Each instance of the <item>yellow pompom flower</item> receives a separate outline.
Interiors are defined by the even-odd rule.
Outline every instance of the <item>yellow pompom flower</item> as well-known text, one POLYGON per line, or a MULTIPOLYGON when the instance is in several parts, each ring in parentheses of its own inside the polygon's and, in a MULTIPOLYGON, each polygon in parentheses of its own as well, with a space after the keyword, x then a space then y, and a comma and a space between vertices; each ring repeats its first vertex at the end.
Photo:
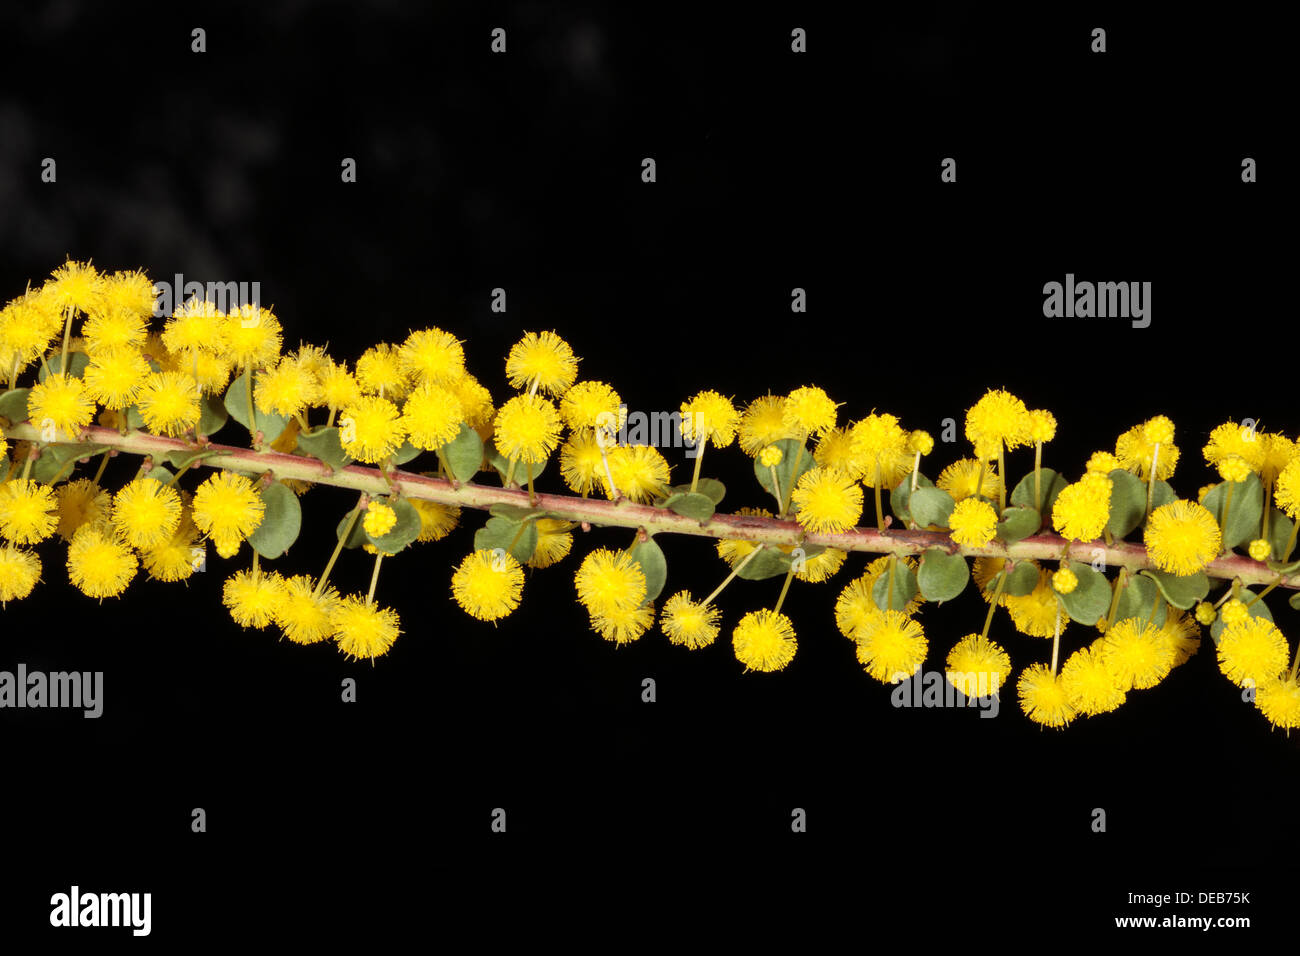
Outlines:
POLYGON ((348 595, 339 600, 330 611, 329 622, 334 637, 341 651, 351 659, 368 658, 372 660, 387 653, 401 632, 397 612, 369 603, 362 596, 348 595))
POLYGON ((494 441, 500 453, 509 460, 517 460, 524 463, 536 463, 544 460, 558 444, 562 427, 559 413, 553 403, 541 396, 524 394, 513 398, 504 404, 496 416, 494 441))
POLYGON ((1132 689, 1147 689, 1156 685, 1168 674, 1174 665, 1175 653, 1173 646, 1161 638, 1160 629, 1135 618, 1128 618, 1114 623, 1102 638, 1100 658, 1125 691, 1132 689))
POLYGON ((1010 450, 1031 443, 1031 416, 1023 401, 1006 391, 989 389, 967 413, 965 423, 965 434, 975 447, 976 457, 986 460, 997 457, 1000 443, 1010 450))
POLYGON ((1077 576, 1069 567, 1062 567, 1052 575, 1052 588, 1060 594, 1070 594, 1077 588, 1078 582, 1077 576))
POLYGON ((182 514, 178 527, 169 537, 140 552, 141 563, 151 579, 172 583, 186 580, 195 574, 205 557, 204 549, 196 545, 198 532, 186 515, 182 514))
POLYGON ((1268 540, 1260 538, 1251 541, 1248 546, 1248 554, 1253 560, 1261 562, 1267 561, 1271 555, 1272 551, 1272 545, 1268 540))
MULTIPOLYGON (((986 604, 992 602, 994 588, 987 587, 998 573, 1003 570, 1006 565, 1006 559, 995 557, 976 557, 972 564, 971 574, 981 596, 986 604)), ((1005 606, 1007 594, 999 596, 999 606, 1005 606)))
POLYGON ((1045 664, 1034 664, 1022 671, 1017 683, 1017 688, 1022 711, 1033 721, 1047 727, 1062 728, 1069 724, 1077 714, 1069 700, 1069 696, 1058 675, 1054 675, 1045 664))
POLYGON ((993 500, 998 500, 1001 489, 1001 481, 994 464, 985 464, 982 480, 980 462, 975 459, 960 459, 947 466, 940 474, 935 484, 940 489, 946 491, 958 502, 977 495, 993 500))
POLYGON ((400 348, 398 358, 403 370, 421 383, 445 385, 454 381, 464 374, 464 351, 461 342, 449 333, 436 327, 412 331, 400 348))
POLYGON ((340 442, 344 451, 356 460, 372 464, 384 461, 400 448, 406 435, 406 426, 396 405, 386 398, 375 396, 363 396, 344 408, 339 418, 340 432, 340 442))
POLYGON ((451 585, 453 598, 464 611, 478 620, 495 621, 508 615, 519 605, 524 579, 523 570, 519 563, 509 552, 480 549, 466 556, 453 574, 451 585))
POLYGON ((896 683, 914 675, 921 667, 928 650, 928 643, 921 624, 901 611, 887 610, 867 620, 857 641, 856 657, 870 677, 887 683, 896 683))
MULTIPOLYGON (((834 610, 837 627, 845 637, 855 640, 860 640, 866 626, 874 621, 881 612, 872 597, 873 588, 882 575, 888 575, 890 556, 882 556, 869 563, 864 573, 845 587, 837 599, 834 610)), ((910 617, 919 609, 920 599, 919 595, 910 600, 902 609, 903 614, 910 617)), ((908 558, 899 558, 914 574, 917 567, 915 560, 908 558)))
POLYGON ((195 297, 179 306, 166 321, 161 337, 162 342, 168 351, 188 357, 195 351, 223 352, 225 348, 224 336, 226 329, 226 317, 212 302, 199 300, 195 297))
POLYGON ((1072 708, 1085 716, 1092 716, 1113 711, 1125 702, 1127 693, 1120 680, 1105 664, 1100 648, 1084 647, 1076 651, 1065 661, 1060 673, 1060 683, 1072 708))
POLYGON ((22 478, 14 478, 0 485, 0 535, 16 544, 35 544, 51 536, 57 525, 56 501, 53 489, 46 485, 22 478))
POLYGON ((214 540, 220 552, 223 546, 244 540, 260 526, 265 512, 265 506, 261 496, 248 478, 228 471, 221 471, 208 477, 196 490, 192 507, 192 517, 195 525, 200 531, 214 540))
POLYGON ((1252 474, 1252 470, 1248 462, 1239 455, 1231 454, 1222 457, 1217 463, 1217 471, 1223 480, 1233 482, 1243 482, 1252 474))
POLYGON ((626 410, 618 393, 608 384, 598 381, 583 381, 565 391, 559 406, 560 415, 569 428, 575 431, 590 428, 611 427, 616 433, 626 420, 626 410))
POLYGON ((758 398, 748 404, 740 415, 738 425, 738 439, 742 451, 751 457, 756 456, 762 448, 785 438, 798 437, 785 425, 785 397, 768 394, 758 398))
POLYGON ((680 591, 672 596, 665 604, 661 616, 661 628, 672 643, 692 649, 698 649, 713 644, 719 632, 718 621, 720 613, 716 607, 693 600, 688 591, 680 591))
POLYGON ((97 352, 83 372, 86 397, 103 404, 106 408, 120 410, 134 403, 140 388, 150 373, 150 367, 141 353, 135 349, 123 348, 114 348, 97 352))
POLYGON ((1017 630, 1030 636, 1046 638, 1055 636, 1058 619, 1062 632, 1066 629, 1067 616, 1059 613, 1059 600, 1051 585, 1051 573, 1044 569, 1040 569, 1039 578, 1033 590, 1027 595, 1002 594, 1002 603, 1007 609, 1017 630))
POLYGON ((759 463, 764 467, 774 467, 780 464, 783 459, 783 454, 780 448, 774 445, 769 445, 760 451, 758 457, 759 463))
POLYGON ((43 429, 49 425, 69 435, 77 435, 93 420, 96 405, 88 394, 82 379, 75 377, 65 377, 56 374, 31 387, 27 402, 29 418, 33 425, 43 429))
POLYGON ((783 423, 786 428, 797 435, 820 435, 834 428, 836 423, 837 406, 823 389, 812 386, 806 386, 795 389, 787 396, 783 410, 783 423))
POLYGON ((330 409, 342 409, 354 404, 362 397, 361 388, 355 377, 344 364, 331 361, 316 372, 319 391, 319 401, 330 409))
POLYGON ((1153 561, 1159 569, 1181 576, 1199 573, 1218 556, 1221 546, 1221 533, 1215 516, 1202 505, 1184 500, 1178 500, 1155 509, 1149 517, 1143 538, 1153 561))
POLYGON ((13 600, 20 600, 28 596, 40 579, 41 567, 39 556, 35 550, 15 548, 12 544, 0 548, 0 607, 13 600))
POLYGON ((933 449, 934 445, 934 439, 929 433, 923 430, 914 430, 909 434, 908 445, 908 450, 914 453, 918 453, 924 456, 928 455, 933 449))
POLYGON ((1179 450, 1172 440, 1173 430, 1172 423, 1162 415, 1136 426, 1118 436, 1115 453, 1123 468, 1137 473, 1144 481, 1149 479, 1153 460, 1155 459, 1157 480, 1167 479, 1175 471, 1179 456, 1179 450), (1168 438, 1158 443, 1157 438, 1168 438))
POLYGON ((1009 677, 1012 667, 1010 657, 1001 646, 982 635, 972 633, 962 638, 951 650, 946 659, 946 676, 948 681, 967 698, 988 697, 997 693, 1009 677))
POLYGON ((150 477, 141 477, 133 480, 117 492, 113 499, 112 520, 114 527, 126 542, 138 549, 150 548, 170 538, 180 523, 182 508, 180 496, 176 489, 150 477))
POLYGON ((71 583, 89 597, 101 599, 120 595, 126 588, 139 568, 136 557, 127 546, 99 527, 85 526, 75 533, 68 551, 67 566, 71 583))
POLYGON ((738 661, 744 665, 747 671, 773 672, 783 669, 793 658, 797 650, 797 640, 792 622, 786 615, 769 609, 761 609, 746 614, 737 625, 732 634, 733 651, 738 661))
POLYGON ((79 479, 58 485, 55 490, 58 500, 58 515, 57 534, 69 543, 76 530, 86 524, 95 524, 108 520, 111 509, 111 499, 108 493, 88 479, 79 479))
MULTIPOLYGON (((868 487, 874 487, 874 469, 878 463, 882 470, 896 470, 896 461, 903 459, 903 471, 910 470, 910 457, 908 453, 908 434, 901 426, 896 416, 886 413, 874 413, 851 425, 849 429, 854 457, 862 460, 866 465, 864 480, 868 482, 868 487)), ((892 487, 897 481, 891 482, 885 477, 884 487, 892 487)))
POLYGON ((489 425, 495 416, 496 411, 489 391, 471 375, 467 373, 447 386, 458 398, 461 402, 467 424, 476 429, 489 425))
POLYGON ((627 644, 640 638, 653 625, 655 609, 652 601, 635 608, 590 614, 592 629, 606 640, 618 644, 627 644))
POLYGON ((1263 450, 1259 474, 1266 487, 1272 486, 1281 472, 1300 452, 1295 442, 1282 435, 1274 433, 1258 433, 1257 438, 1261 441, 1263 450))
POLYGON ((410 392, 403 407, 403 423, 412 445, 427 450, 441 448, 457 436, 464 417, 464 411, 459 398, 450 390, 442 386, 426 381, 410 392))
POLYGON ((316 377, 309 368, 289 357, 284 357, 274 368, 257 374, 254 381, 254 399, 257 410, 264 414, 273 412, 287 418, 292 417, 319 401, 319 385, 316 377))
POLYGON ((609 615, 617 611, 628 611, 641 605, 645 599, 647 586, 644 571, 628 552, 598 548, 589 553, 584 559, 575 575, 575 583, 579 601, 594 615, 609 615))
POLYGON ((261 571, 255 574, 250 568, 232 574, 223 584, 222 602, 229 611, 232 620, 242 628, 263 629, 275 620, 276 609, 285 598, 286 592, 285 582, 280 573, 261 571))
POLYGON ((511 348, 506 360, 506 374, 511 387, 518 389, 531 388, 535 380, 537 389, 554 397, 559 397, 576 382, 578 359, 566 341, 551 330, 538 333, 529 332, 511 348))
POLYGON ((971 497, 958 502, 952 512, 949 520, 952 540, 959 545, 970 547, 982 547, 992 540, 996 532, 997 516, 993 508, 986 501, 971 497))
POLYGON ((155 434, 177 436, 198 425, 201 415, 199 391, 191 377, 182 372, 165 371, 148 375, 139 389, 135 402, 147 429, 155 434))
POLYGON ((532 554, 526 563, 530 567, 541 569, 553 566, 567 556, 572 547, 573 536, 569 529, 573 527, 572 523, 561 519, 547 517, 534 520, 538 534, 537 543, 532 554))
POLYGON ((1272 726, 1288 730, 1300 727, 1300 685, 1294 677, 1282 678, 1278 677, 1263 681, 1256 690, 1255 704, 1272 726))
POLYGON ((392 507, 384 503, 372 500, 368 506, 363 521, 363 526, 366 533, 372 537, 380 537, 389 532, 396 524, 397 520, 396 513, 392 507))
POLYGON ((40 289, 40 295, 53 306, 61 310, 70 308, 87 314, 97 309, 102 301, 104 278, 89 261, 83 263, 69 259, 56 269, 40 289))
POLYGON ((238 367, 258 369, 273 364, 278 359, 282 345, 282 327, 277 317, 268 309, 245 303, 227 314, 224 320, 220 342, 226 356, 238 367))
POLYGON ((331 586, 326 586, 320 593, 316 594, 316 582, 309 575, 297 575, 283 580, 281 597, 272 609, 273 619, 285 638, 296 644, 306 645, 318 643, 331 636, 334 631, 329 620, 340 599, 338 592, 331 586))
POLYGON ((1195 612, 1195 616, 1198 623, 1205 626, 1209 626, 1213 624, 1217 616, 1214 606, 1209 601, 1201 601, 1196 605, 1195 612))
MULTIPOLYGON (((666 494, 670 471, 670 466, 658 449, 648 445, 621 445, 607 450, 609 468, 619 493, 634 502, 644 502, 666 494)), ((596 474, 608 498, 613 498, 603 466, 596 474)))
POLYGON ((1244 620, 1249 616, 1249 612, 1244 602, 1235 598, 1229 600, 1223 607, 1221 611, 1221 616, 1225 625, 1237 623, 1244 620))
POLYGON ((1050 411, 1041 409, 1030 410, 1029 434, 1030 442, 1038 444, 1050 442, 1054 439, 1057 427, 1057 422, 1054 415, 1050 411))
POLYGON ((1065 538, 1080 541, 1092 541, 1100 537, 1109 520, 1111 495, 1113 483, 1109 477, 1096 472, 1088 472, 1078 481, 1066 486, 1057 497, 1053 505, 1052 518, 1054 528, 1065 538))
POLYGON ((1292 460, 1281 470, 1276 481, 1274 501, 1276 505, 1294 520, 1300 520, 1300 456, 1292 460))
POLYGON ((440 540, 448 534, 458 525, 461 512, 458 506, 442 504, 416 498, 408 499, 419 515, 421 523, 421 528, 416 540, 420 542, 428 542, 440 540))
POLYGON ((1220 670, 1239 687, 1253 683, 1257 687, 1272 678, 1278 677, 1288 665, 1288 645, 1283 635, 1273 622, 1263 618, 1250 616, 1243 620, 1225 626, 1220 636, 1217 653, 1220 670))
MULTIPOLYGON (((819 439, 813 451, 813 459, 816 464, 824 468, 835 468, 859 481, 866 475, 868 468, 873 469, 871 478, 874 482, 874 462, 869 462, 859 456, 851 428, 837 428, 826 431, 819 439)), ((891 463, 901 455, 894 453, 888 458, 891 463)))
MULTIPOLYGON (((823 550, 805 559, 801 570, 795 570, 794 575, 797 579, 814 583, 818 583, 831 577, 837 572, 843 564, 847 556, 847 552, 832 547, 828 547, 823 550)), ((783 551, 788 549, 783 547, 783 551)))
POLYGON ((1097 451, 1092 454, 1086 464, 1086 473, 1097 473, 1108 476, 1111 471, 1123 469, 1123 465, 1114 454, 1104 451, 1097 451))
POLYGON ((705 389, 683 403, 680 408, 682 434, 685 440, 697 444, 705 439, 716 448, 726 448, 735 438, 739 424, 739 414, 730 399, 715 391, 705 389))
POLYGON ((804 473, 796 484, 790 500, 798 509, 795 516, 801 526, 813 532, 839 532, 854 528, 862 512, 863 502, 862 488, 852 479, 837 470, 815 467, 804 473))
POLYGON ((399 350, 388 343, 380 343, 366 350, 356 362, 356 378, 364 394, 376 394, 396 401, 404 397, 410 387, 411 377, 403 366, 399 350))
POLYGON ((593 430, 587 429, 571 434, 561 447, 559 459, 561 476, 567 486, 575 493, 586 496, 599 485, 603 486, 606 482, 602 481, 604 466, 599 444, 593 430))
POLYGON ((1193 617, 1180 610, 1171 607, 1167 613, 1166 620, 1159 630, 1159 640, 1172 649, 1174 667, 1181 665, 1197 652, 1200 642, 1200 632, 1193 617))
POLYGON ((1259 440, 1259 435, 1254 429, 1229 421, 1214 428, 1211 432, 1208 442, 1203 448, 1203 455, 1208 464, 1216 466, 1225 458, 1231 455, 1236 455, 1244 459, 1253 471, 1258 471, 1264 463, 1265 448, 1264 443, 1259 440))

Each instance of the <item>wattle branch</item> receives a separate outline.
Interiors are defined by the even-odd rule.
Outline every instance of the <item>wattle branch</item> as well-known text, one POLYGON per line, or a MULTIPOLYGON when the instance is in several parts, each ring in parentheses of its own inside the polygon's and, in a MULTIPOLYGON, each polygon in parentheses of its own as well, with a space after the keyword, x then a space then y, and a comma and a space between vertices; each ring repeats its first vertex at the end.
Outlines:
MULTIPOLYGON (((1107 567, 1124 567, 1131 573, 1156 567, 1144 546, 1135 543, 1071 542, 1055 534, 1036 534, 1009 545, 995 540, 981 547, 958 546, 947 533, 919 530, 859 527, 840 533, 811 533, 790 519, 716 513, 704 523, 668 510, 621 499, 614 501, 540 492, 531 498, 526 490, 455 482, 399 469, 388 472, 352 464, 338 470, 310 457, 210 443, 201 447, 182 438, 169 438, 138 431, 123 433, 111 428, 90 425, 81 436, 82 442, 161 461, 170 453, 203 450, 210 453, 191 467, 223 468, 382 495, 393 493, 442 504, 484 510, 500 504, 533 508, 581 525, 643 529, 648 534, 669 533, 716 539, 739 539, 775 546, 824 546, 852 552, 911 555, 936 547, 968 557, 998 557, 1016 560, 1056 561, 1064 557, 1091 563, 1099 559, 1107 567)), ((1232 553, 1212 561, 1203 571, 1209 577, 1239 581, 1243 586, 1268 585, 1300 590, 1300 573, 1280 576, 1264 563, 1232 553)), ((10 425, 4 432, 11 439, 41 443, 41 431, 29 423, 10 425)))

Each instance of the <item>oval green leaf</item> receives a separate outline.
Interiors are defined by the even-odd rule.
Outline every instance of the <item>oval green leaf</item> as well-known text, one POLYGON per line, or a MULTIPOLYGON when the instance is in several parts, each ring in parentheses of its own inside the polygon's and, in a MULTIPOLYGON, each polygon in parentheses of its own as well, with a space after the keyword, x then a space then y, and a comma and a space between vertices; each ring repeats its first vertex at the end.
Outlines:
POLYGON ((936 487, 918 487, 908 500, 908 509, 915 523, 922 529, 932 526, 946 528, 956 503, 948 492, 936 487))
POLYGON ((958 596, 964 589, 970 579, 970 570, 967 560, 960 554, 949 554, 940 548, 930 548, 922 554, 917 575, 917 581, 920 592, 927 601, 944 602, 958 596))
POLYGON ((462 422, 457 436, 441 448, 441 453, 455 480, 462 482, 470 481, 478 472, 484 461, 484 444, 476 431, 462 422))
POLYGON ((250 545, 262 558, 273 559, 282 556, 297 539, 301 529, 302 514, 299 502, 293 491, 279 481, 274 481, 260 491, 265 510, 261 523, 248 539, 250 545))
POLYGON ((627 549, 630 556, 641 566, 646 578, 646 594, 643 604, 656 600, 664 587, 667 575, 666 560, 658 544, 651 538, 644 541, 638 541, 627 549))

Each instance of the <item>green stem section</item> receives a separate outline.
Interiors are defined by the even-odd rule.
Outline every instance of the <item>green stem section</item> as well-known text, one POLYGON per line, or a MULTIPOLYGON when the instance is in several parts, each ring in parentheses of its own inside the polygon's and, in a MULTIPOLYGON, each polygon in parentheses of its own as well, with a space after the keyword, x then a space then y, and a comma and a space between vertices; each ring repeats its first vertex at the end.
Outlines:
POLYGON ((1300 532, 1300 517, 1298 517, 1293 524, 1292 531, 1289 537, 1282 559, 1285 562, 1289 562, 1297 541, 1297 532, 1300 532))
POLYGON ((700 437, 698 444, 698 448, 695 459, 693 475, 690 490, 691 494, 696 492, 701 472, 702 461, 708 438, 705 435, 700 437))
POLYGON ((999 439, 998 446, 998 465, 999 475, 1003 478, 999 483, 999 507, 998 514, 1000 518, 1006 507, 1006 482, 1005 477, 1006 473, 1005 462, 1005 442, 999 439))
POLYGON ((794 465, 791 472, 790 486, 785 491, 781 500, 782 502, 779 516, 784 517, 787 513, 794 484, 798 479, 804 453, 804 447, 801 442, 797 451, 794 465))
POLYGON ((1122 566, 1113 585, 1112 597, 1107 614, 1107 631, 1109 631, 1112 624, 1113 624, 1121 594, 1126 584, 1127 573, 1128 569, 1122 566))
POLYGON ((1035 509, 1041 513, 1042 506, 1041 491, 1041 462, 1042 442, 1035 442, 1034 486, 1035 494, 1034 498, 1035 504, 1035 509))
POLYGON ((755 547, 744 559, 743 558, 723 581, 702 603, 706 608, 739 574, 746 565, 763 550, 763 547, 755 547))
MULTIPOLYGON (((1221 529, 1223 529, 1226 537, 1227 521, 1230 513, 1230 509, 1236 482, 1227 482, 1228 485, 1221 514, 1219 518, 1219 524, 1221 529)), ((1225 553, 1228 549, 1225 544, 1223 549, 1225 553)))
MULTIPOLYGON (((535 505, 567 521, 607 527, 644 528, 650 533, 681 534, 708 539, 742 540, 779 547, 824 546, 853 552, 915 556, 934 546, 962 556, 1045 561, 1057 561, 1068 542, 1056 534, 1033 535, 1011 545, 995 540, 982 547, 957 546, 944 532, 860 527, 837 533, 806 531, 793 520, 718 513, 705 523, 651 505, 539 492, 535 505)), ((405 497, 485 511, 495 504, 528 505, 527 492, 471 482, 458 484, 398 469, 391 471, 392 489, 379 469, 353 464, 337 470, 310 457, 212 443, 206 450, 212 453, 197 463, 195 467, 236 470, 363 492, 378 498, 397 490, 405 497)), ((106 446, 118 452, 164 461, 170 452, 194 452, 194 446, 180 438, 167 438, 132 429, 124 435, 114 428, 87 426, 82 437, 86 443, 106 446)), ((1230 553, 1211 562, 1204 570, 1211 579, 1239 579, 1245 586, 1267 586, 1278 573, 1247 557, 1230 553)), ((1106 566, 1126 568, 1131 573, 1155 567, 1144 546, 1122 540, 1098 549, 1106 566)), ((6 428, 6 436, 13 441, 40 442, 39 427, 22 422, 6 428)), ((1278 587, 1300 590, 1300 574, 1289 574, 1278 587)))
POLYGON ((1056 675, 1059 657, 1059 642, 1061 630, 1061 603, 1058 596, 1055 601, 1055 623, 1051 663, 1051 674, 1056 675))
POLYGON ((986 617, 980 636, 986 640, 994 614, 1000 600, 1008 574, 1005 568, 998 572, 997 583, 986 617))
POLYGON ((794 565, 792 564, 786 575, 782 588, 774 609, 774 613, 780 613, 780 612, 789 589, 790 583, 794 575, 794 565))
POLYGON ((1145 515, 1149 517, 1152 509, 1154 484, 1156 480, 1157 469, 1159 450, 1159 442, 1154 445, 1148 484, 1145 511, 1145 515))
POLYGON ((1254 595, 1249 601, 1245 602, 1245 607, 1248 609, 1281 584, 1283 580, 1283 576, 1280 575, 1258 594, 1254 595))
POLYGON ((245 363, 245 387, 249 416, 249 427, 255 448, 260 448, 260 444, 257 440, 256 408, 254 404, 251 363, 245 363))
POLYGON ((348 523, 335 548, 313 592, 313 597, 319 597, 326 585, 330 573, 344 547, 344 543, 348 540, 361 514, 361 505, 359 501, 352 511, 348 523))
POLYGON ((874 477, 874 499, 877 522, 877 529, 883 532, 885 528, 882 499, 882 492, 881 488, 882 480, 882 472, 879 457, 878 455, 875 462, 874 477))
POLYGON ((372 606, 379 576, 380 565, 384 555, 383 551, 376 554, 371 580, 366 600, 366 607, 372 606))

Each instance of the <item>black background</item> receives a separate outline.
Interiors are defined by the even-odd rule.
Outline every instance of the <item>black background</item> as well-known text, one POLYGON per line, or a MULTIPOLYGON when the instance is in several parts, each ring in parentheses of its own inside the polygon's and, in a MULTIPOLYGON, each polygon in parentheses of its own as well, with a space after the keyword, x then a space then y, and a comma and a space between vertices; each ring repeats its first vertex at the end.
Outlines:
MULTIPOLYGON (((632 409, 668 410, 706 386, 744 401, 811 383, 827 388, 849 420, 882 409, 936 435, 990 387, 1005 387, 1061 421, 1045 460, 1070 474, 1124 429, 1158 412, 1174 417, 1183 456, 1174 485, 1187 495, 1214 478, 1199 453, 1212 426, 1248 416, 1295 435, 1282 241, 1293 205, 1282 195, 1280 26, 1241 13, 1141 22, 1103 4, 1025 14, 933 3, 904 16, 873 9, 542 4, 288 3, 167 6, 66 2, 0 13, 0 295, 12 298, 70 256, 110 269, 142 267, 155 279, 256 280, 286 327, 286 345, 327 343, 340 359, 434 323, 465 339, 469 368, 503 401, 505 352, 524 330, 556 329, 582 357, 581 375, 612 382, 632 409), (1152 326, 1042 318, 1042 285, 1070 272, 1082 279, 1152 281, 1152 326), (1108 53, 1089 53, 1092 27, 1108 29, 1108 53), (1240 182, 1242 157, 1258 160, 1260 183, 1240 182), (508 54, 488 52, 494 26, 507 29, 508 54), (808 54, 790 53, 792 27, 808 30, 808 54), (957 158, 958 183, 939 183, 939 162, 957 158), (789 313, 794 286, 807 289, 808 314, 789 313), (341 158, 357 159, 358 182, 340 183, 341 158), (58 160, 58 183, 39 182, 45 156, 58 160), (496 286, 508 290, 508 313, 488 311, 496 286), (207 53, 190 52, 192 27, 207 29, 207 53), (658 183, 640 182, 644 156, 657 159, 658 183)), ((373 666, 234 626, 219 603, 221 580, 247 560, 218 560, 185 587, 143 581, 100 607, 68 585, 59 547, 42 548, 45 584, 0 616, 0 668, 103 670, 103 718, 25 711, 0 713, 0 922, 15 937, 48 931, 49 895, 69 888, 152 891, 156 940, 239 939, 263 925, 292 936, 361 933, 375 941, 466 926, 488 945, 517 932, 539 939, 680 942, 696 920, 733 930, 788 924, 809 943, 832 917, 875 941, 883 932, 971 944, 1110 931, 1130 892, 1251 890, 1252 905, 1215 911, 1278 927, 1294 887, 1276 865, 1294 853, 1296 739, 1274 731, 1218 672, 1211 646, 1117 712, 1053 732, 1030 723, 1009 693, 995 721, 966 710, 895 710, 834 627, 831 606, 863 557, 820 586, 796 582, 785 606, 800 632, 797 658, 779 675, 743 674, 726 641, 691 654, 654 632, 621 649, 590 633, 571 584, 578 558, 528 577, 521 609, 495 627, 469 619, 451 601, 448 582, 481 520, 468 512, 461 530, 385 564, 378 597, 401 612, 404 636, 373 666), (358 679, 359 702, 340 703, 343 677, 358 679), (808 833, 790 833, 791 808, 807 809, 808 833), (488 831, 493 807, 507 809, 508 833, 488 831), (207 810, 208 833, 190 832, 191 808, 207 810), (1091 808, 1107 809, 1108 832, 1090 832, 1091 808), (641 702, 642 678, 657 680, 658 701, 641 702)), ((318 574, 350 497, 324 488, 305 498, 305 532, 277 569, 318 574)), ((726 571, 707 543, 668 539, 669 587, 707 593, 726 571)), ((924 612, 933 668, 956 638, 979 627, 984 605, 970 595, 924 612)), ((704 462, 729 488, 725 508, 766 503, 735 448, 704 462)), ((775 600, 780 581, 735 584, 720 601, 726 623, 775 600)), ((993 632, 1020 667, 1051 652, 998 617, 993 632)), ((345 590, 365 588, 370 560, 348 552, 331 579, 345 590)), ((622 543, 625 531, 594 531, 574 549, 622 543)), ((969 450, 938 444, 929 473, 969 450)), ((1013 480, 1033 465, 1022 451, 1009 460, 1013 480)))

